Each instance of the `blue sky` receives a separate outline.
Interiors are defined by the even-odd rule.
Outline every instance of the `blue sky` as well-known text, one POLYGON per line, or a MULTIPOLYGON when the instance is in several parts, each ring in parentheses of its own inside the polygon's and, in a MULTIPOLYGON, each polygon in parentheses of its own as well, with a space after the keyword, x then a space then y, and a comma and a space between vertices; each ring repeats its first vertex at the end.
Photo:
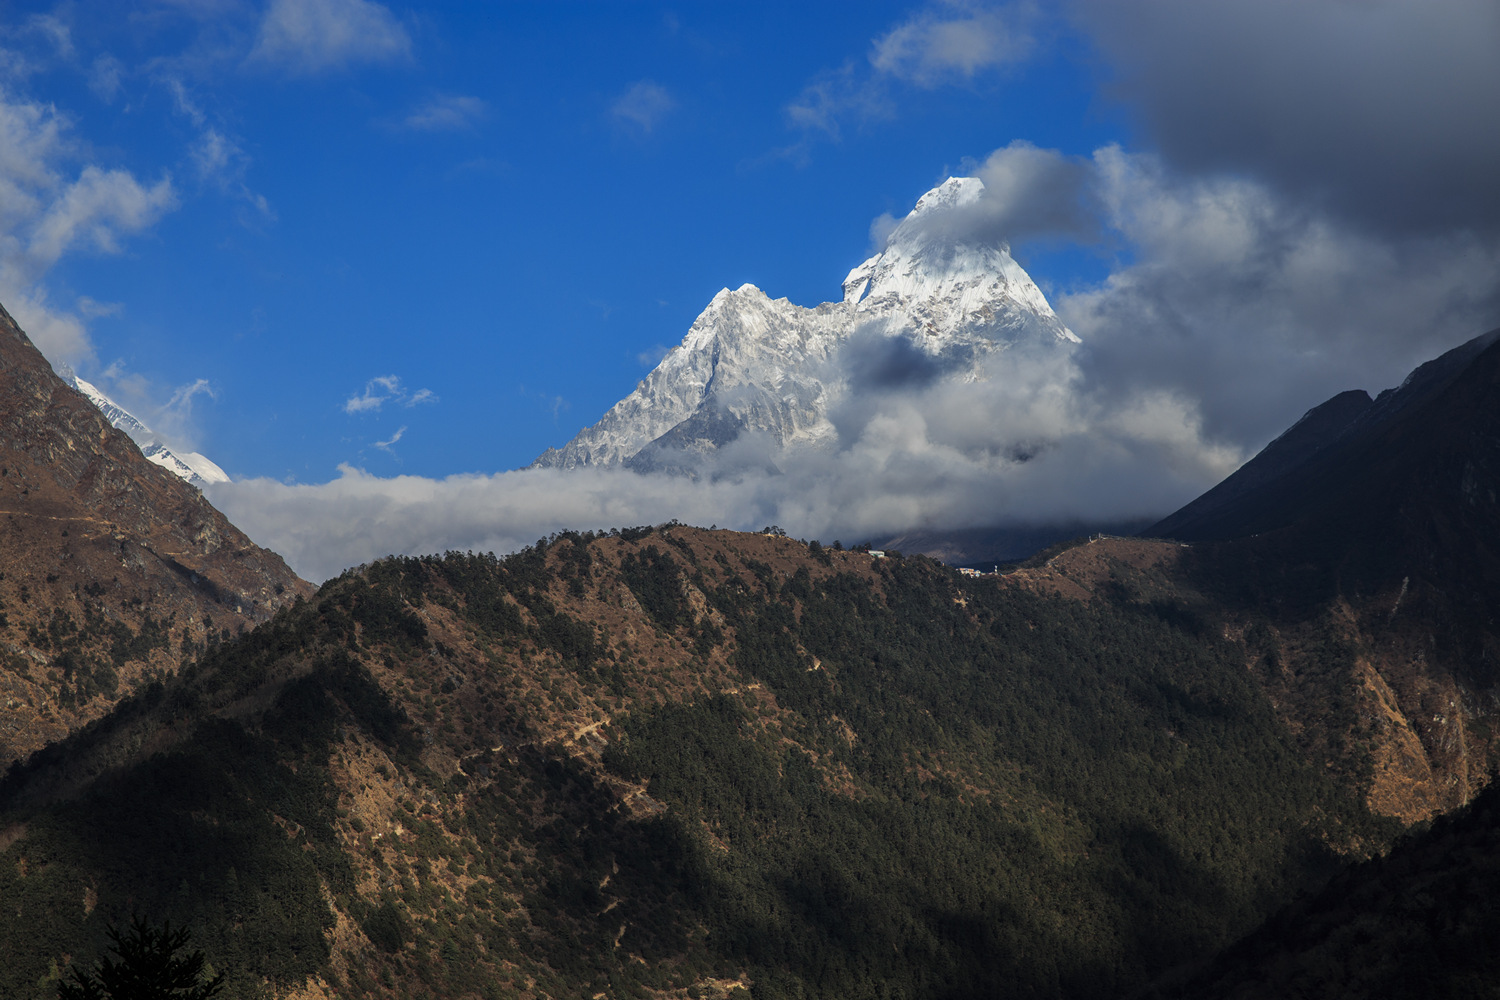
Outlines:
MULTIPOLYGON (((721 287, 750 282, 806 305, 836 297, 842 275, 869 254, 869 223, 882 212, 902 214, 923 191, 1012 136, 1081 153, 1126 134, 1116 110, 1096 96, 1086 47, 1066 36, 1019 67, 992 66, 924 87, 871 66, 872 40, 911 14, 902 4, 790 5, 482 4, 384 8, 358 39, 257 56, 266 9, 226 3, 141 5, 123 17, 109 5, 38 9, 68 30, 69 52, 39 27, 11 37, 38 65, 12 92, 54 105, 85 160, 128 171, 145 187, 171 178, 173 206, 113 254, 81 249, 47 275, 48 299, 62 309, 84 296, 118 309, 87 322, 94 353, 79 370, 130 372, 162 394, 205 378, 213 392, 192 399, 193 441, 233 474, 321 480, 349 461, 375 472, 432 475, 516 467, 565 440, 627 393, 721 287), (343 412, 345 402, 385 375, 430 402, 343 412), (837 104, 813 124, 790 109, 816 100, 823 87, 837 104), (115 60, 118 84, 99 85, 100 60, 115 60), (220 162, 202 163, 207 143, 226 149, 220 162), (397 445, 376 448, 405 426, 397 445)), ((1064 283, 1101 274, 1093 255, 1052 256, 1038 279, 1064 283)), ((350 20, 374 4, 327 3, 350 20)))
MULTIPOLYGON (((365 491, 442 490, 447 477, 513 470, 593 421, 634 386, 720 288, 750 282, 806 306, 837 297, 841 277, 872 251, 871 227, 950 175, 1012 169, 1015 150, 1037 146, 1054 176, 1079 177, 1084 207, 1047 204, 1059 189, 1026 174, 1016 191, 1039 206, 1026 229, 1004 235, 1087 347, 1090 399, 1171 401, 1196 447, 1243 459, 1309 406, 1344 388, 1389 386, 1415 363, 1500 323, 1500 197, 1497 193, 1500 17, 1492 3, 1337 2, 1144 0, 1126 11, 1104 0, 831 4, 423 3, 365 0, 80 0, 0 7, 0 299, 56 362, 67 360, 147 420, 260 488, 321 485, 361 472, 365 491)), ((550 522, 527 513, 513 530, 479 526, 362 542, 380 549, 506 544, 550 522)), ((337 501, 315 517, 305 490, 295 511, 257 523, 251 534, 290 551, 282 520, 346 519, 337 501)), ((316 574, 364 552, 353 544, 321 555, 316 574)), ((617 514, 670 515, 660 498, 617 514)), ((214 497, 235 517, 250 502, 214 497)))

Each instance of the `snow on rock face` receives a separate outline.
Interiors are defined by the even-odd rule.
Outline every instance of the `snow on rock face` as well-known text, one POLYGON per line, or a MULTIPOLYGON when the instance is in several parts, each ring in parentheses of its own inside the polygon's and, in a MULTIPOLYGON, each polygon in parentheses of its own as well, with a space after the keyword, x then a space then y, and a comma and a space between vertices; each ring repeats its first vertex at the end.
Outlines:
POLYGON ((187 451, 173 451, 160 441, 150 428, 91 383, 79 377, 69 365, 63 365, 58 372, 63 381, 89 399, 114 427, 125 432, 140 448, 147 459, 171 472, 188 483, 200 489, 209 484, 231 482, 230 478, 218 465, 199 453, 187 451))
POLYGON ((968 238, 957 223, 985 189, 978 178, 952 178, 925 195, 890 236, 883 250, 852 270, 843 283, 843 300, 808 308, 770 297, 751 284, 718 292, 684 338, 631 393, 561 449, 549 448, 532 467, 627 466, 643 471, 667 468, 690 472, 692 462, 750 431, 767 435, 778 445, 832 443, 837 437, 828 413, 849 391, 849 374, 841 365, 843 351, 855 335, 900 338, 927 355, 968 358, 967 369, 956 374, 966 380, 984 379, 984 357, 1022 343, 1066 353, 1079 340, 1060 322, 1037 287, 1004 246, 968 238))

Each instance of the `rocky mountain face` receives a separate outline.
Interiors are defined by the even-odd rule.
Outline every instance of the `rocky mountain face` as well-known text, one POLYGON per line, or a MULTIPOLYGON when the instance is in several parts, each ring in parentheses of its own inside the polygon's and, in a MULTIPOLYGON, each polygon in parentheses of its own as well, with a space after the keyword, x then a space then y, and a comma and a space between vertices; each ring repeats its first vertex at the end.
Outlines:
POLYGON ((274 554, 254 545, 188 484, 153 462, 91 402, 60 379, 7 313, 0 309, 0 549, 0 760, 7 764, 104 712, 143 678, 171 673, 186 653, 258 623, 311 589, 274 554))
POLYGON ((131 413, 112 399, 95 385, 79 377, 70 366, 65 365, 57 372, 63 381, 93 403, 113 426, 122 431, 140 446, 145 457, 192 485, 200 489, 212 483, 230 482, 230 478, 216 463, 196 452, 171 449, 159 439, 158 435, 131 413))
POLYGON ((630 395, 561 449, 548 449, 533 466, 570 468, 582 465, 623 465, 642 471, 696 472, 705 460, 744 435, 762 435, 774 449, 796 445, 829 446, 838 434, 828 415, 859 378, 882 379, 890 352, 856 352, 854 348, 871 341, 892 345, 907 365, 926 366, 952 379, 986 379, 986 359, 1017 346, 1065 353, 1078 339, 1059 321, 1033 281, 1002 246, 967 237, 953 228, 955 213, 980 197, 984 186, 977 178, 952 178, 924 196, 890 236, 884 249, 849 273, 843 284, 843 300, 807 308, 769 297, 753 284, 719 292, 680 342, 630 395))
POLYGON ((1462 805, 1485 783, 1500 760, 1494 728, 1500 697, 1500 632, 1494 614, 1500 591, 1500 331, 1484 335, 1415 370, 1401 386, 1372 400, 1362 393, 1343 393, 1317 408, 1223 484, 1145 532, 1195 541, 1184 572, 1242 622, 1261 621, 1257 667, 1292 725, 1309 734, 1319 732, 1329 758, 1368 759, 1372 808, 1414 821, 1462 805))

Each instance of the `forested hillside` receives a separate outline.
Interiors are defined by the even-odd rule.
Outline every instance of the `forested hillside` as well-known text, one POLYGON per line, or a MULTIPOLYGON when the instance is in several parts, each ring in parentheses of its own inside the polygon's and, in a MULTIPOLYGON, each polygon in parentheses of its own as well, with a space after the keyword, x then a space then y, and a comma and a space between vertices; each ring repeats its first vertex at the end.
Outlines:
POLYGON ((1127 992, 1177 964, 1203 958, 1345 862, 1381 849, 1400 827, 1367 811, 1359 777, 1311 758, 1247 667, 1247 643, 1151 561, 1106 557, 1090 591, 1069 596, 998 578, 965 578, 927 559, 880 559, 780 538, 668 526, 599 536, 566 534, 505 559, 470 555, 388 560, 349 572, 257 629, 204 651, 176 677, 142 687, 110 716, 14 769, 0 790, 1 994, 49 997, 69 961, 92 962, 107 924, 136 912, 189 924, 214 967, 229 972, 230 995, 516 997, 711 995, 744 987, 757 997, 1095 997, 1127 992))
POLYGON ((1189 975, 1172 976, 1141 995, 1156 1000, 1279 1000, 1286 997, 1336 997, 1354 1000, 1462 1000, 1500 995, 1500 844, 1500 788, 1491 783, 1471 804, 1401 841, 1388 856, 1351 866, 1320 891, 1279 911, 1254 934, 1189 975))

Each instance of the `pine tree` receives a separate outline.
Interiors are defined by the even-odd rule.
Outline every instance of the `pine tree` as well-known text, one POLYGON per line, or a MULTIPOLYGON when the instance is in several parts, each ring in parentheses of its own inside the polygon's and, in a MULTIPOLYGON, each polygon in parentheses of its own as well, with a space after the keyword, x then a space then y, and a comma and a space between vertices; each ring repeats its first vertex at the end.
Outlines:
POLYGON ((196 950, 179 957, 177 953, 186 946, 189 936, 187 929, 173 930, 167 920, 158 929, 137 916, 126 933, 111 925, 107 932, 118 960, 104 957, 95 972, 87 973, 72 969, 73 983, 63 982, 58 985, 59 1000, 209 1000, 221 991, 224 978, 222 973, 204 983, 205 955, 196 950))

